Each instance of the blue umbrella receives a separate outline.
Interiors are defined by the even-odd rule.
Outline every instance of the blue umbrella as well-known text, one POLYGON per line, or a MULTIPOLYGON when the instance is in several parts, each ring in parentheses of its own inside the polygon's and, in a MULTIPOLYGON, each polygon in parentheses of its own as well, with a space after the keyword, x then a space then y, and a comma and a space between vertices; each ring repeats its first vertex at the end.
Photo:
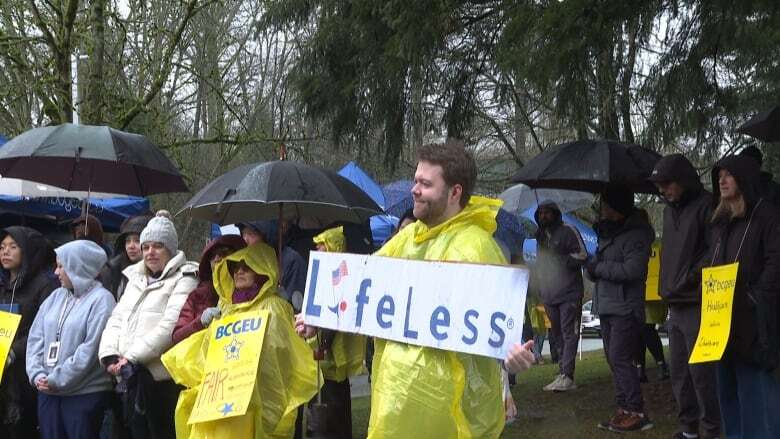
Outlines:
POLYGON ((502 242, 512 254, 518 254, 523 250, 523 246, 526 236, 525 230, 516 216, 501 208, 496 217, 497 228, 493 235, 495 239, 502 242))
POLYGON ((382 187, 382 191, 385 199, 385 212, 396 217, 401 217, 406 210, 413 208, 413 201, 411 193, 411 190, 414 185, 413 181, 409 180, 399 180, 394 182, 387 184, 382 187))
MULTIPOLYGON (((351 161, 338 171, 338 174, 346 178, 361 189, 381 207, 384 208, 385 204, 385 198, 382 188, 364 171, 356 164, 351 161)), ((382 245, 392 234, 398 222, 397 218, 387 215, 375 215, 370 218, 370 226, 374 245, 378 247, 382 245)))

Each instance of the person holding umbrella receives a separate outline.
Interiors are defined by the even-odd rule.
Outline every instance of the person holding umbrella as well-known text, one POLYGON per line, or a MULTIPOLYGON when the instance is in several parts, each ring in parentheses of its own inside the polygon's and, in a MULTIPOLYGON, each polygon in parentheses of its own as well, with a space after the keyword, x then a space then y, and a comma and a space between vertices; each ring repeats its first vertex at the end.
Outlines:
POLYGON ((605 353, 613 375, 617 411, 611 419, 601 422, 597 427, 616 432, 647 430, 653 426, 645 413, 639 380, 634 363, 641 336, 640 330, 645 318, 644 308, 645 284, 654 232, 651 226, 634 207, 634 193, 621 186, 606 187, 601 196, 600 221, 594 225, 599 241, 596 255, 589 257, 585 265, 589 276, 595 283, 593 303, 593 312, 599 315, 601 320, 601 330, 605 353))
POLYGON ((55 258, 53 250, 41 234, 30 228, 19 226, 12 226, 0 231, 0 262, 2 266, 0 273, 0 310, 21 315, 21 320, 16 334, 7 358, 0 387, 0 437, 12 439, 24 439, 37 437, 37 417, 35 388, 28 383, 26 371, 26 353, 28 332, 41 305, 51 292, 57 288, 58 282, 51 274, 55 258))
POLYGON ((140 239, 143 255, 142 261, 130 266, 122 272, 129 279, 124 293, 111 315, 102 334, 98 353, 101 363, 110 374, 122 378, 118 390, 122 393, 124 413, 133 438, 152 437, 175 438, 174 415, 179 389, 161 363, 160 356, 172 346, 172 333, 186 298, 197 285, 197 265, 187 261, 184 252, 178 250, 178 236, 172 221, 158 213, 141 232, 140 239))

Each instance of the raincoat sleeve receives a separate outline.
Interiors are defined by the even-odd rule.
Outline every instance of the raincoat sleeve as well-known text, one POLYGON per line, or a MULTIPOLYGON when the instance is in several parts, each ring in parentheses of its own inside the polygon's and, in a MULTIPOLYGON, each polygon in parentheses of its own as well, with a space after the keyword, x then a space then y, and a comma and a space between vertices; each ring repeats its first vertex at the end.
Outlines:
POLYGON ((172 342, 172 333, 179 316, 182 307, 190 292, 194 290, 197 285, 196 278, 191 276, 182 276, 176 283, 169 297, 162 317, 159 324, 153 329, 139 338, 132 341, 124 356, 131 362, 136 363, 145 364, 157 358, 171 346, 172 342))
MULTIPOLYGON (((174 381, 185 388, 179 395, 174 417, 177 439, 189 439, 192 428, 187 422, 191 414, 198 396, 199 387, 203 379, 209 336, 208 331, 200 331, 183 340, 161 356, 161 361, 174 381)), ((234 438, 243 436, 230 436, 234 438)))
POLYGON ((76 349, 73 354, 55 367, 48 376, 48 382, 52 389, 62 393, 66 393, 74 391, 86 374, 91 373, 95 365, 95 359, 97 355, 98 345, 108 317, 114 305, 114 300, 109 292, 101 288, 103 294, 101 300, 97 301, 90 311, 84 340, 76 349))

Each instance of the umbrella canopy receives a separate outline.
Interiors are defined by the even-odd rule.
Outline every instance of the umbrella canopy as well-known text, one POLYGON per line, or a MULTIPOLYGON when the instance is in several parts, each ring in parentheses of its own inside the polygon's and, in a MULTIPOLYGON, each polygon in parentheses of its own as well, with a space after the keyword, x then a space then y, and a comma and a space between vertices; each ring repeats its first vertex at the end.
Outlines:
POLYGON ((662 157, 657 153, 637 145, 629 145, 607 140, 582 140, 553 146, 532 159, 512 177, 512 182, 525 184, 533 188, 552 188, 599 193, 610 184, 624 185, 636 193, 657 193, 655 186, 647 180, 651 173, 655 164, 662 157))
POLYGON ((129 133, 102 126, 64 124, 32 129, 12 139, 0 148, 0 176, 34 181, 72 191, 91 191, 141 196, 161 193, 186 191, 187 187, 179 171, 161 150, 143 136, 129 133))
POLYGON ((593 202, 594 198, 592 194, 585 192, 556 189, 534 189, 524 184, 518 184, 509 188, 500 194, 499 198, 504 201, 503 208, 511 212, 521 212, 546 200, 553 201, 563 213, 591 206, 593 202))
POLYGON ((388 214, 400 218, 406 210, 413 208, 413 199, 411 194, 411 190, 414 185, 413 180, 400 180, 384 185, 382 189, 385 201, 385 210, 388 214))
POLYGON ((371 216, 382 213, 381 208, 364 192, 348 180, 334 172, 296 162, 286 161, 274 161, 245 165, 234 169, 212 181, 187 202, 180 212, 189 211, 193 217, 210 221, 221 225, 255 220, 280 218, 291 220, 305 219, 318 222, 321 227, 337 221, 363 223, 371 216))
POLYGON ((737 132, 748 135, 757 139, 768 142, 776 142, 780 141, 780 106, 777 106, 772 109, 758 114, 746 122, 737 129, 737 132))

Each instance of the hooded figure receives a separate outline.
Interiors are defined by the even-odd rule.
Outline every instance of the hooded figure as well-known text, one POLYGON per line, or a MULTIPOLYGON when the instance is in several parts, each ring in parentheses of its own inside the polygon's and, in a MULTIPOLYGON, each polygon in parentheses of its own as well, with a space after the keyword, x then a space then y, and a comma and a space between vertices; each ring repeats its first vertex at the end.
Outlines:
MULTIPOLYGON (((504 428, 505 414, 502 392, 501 371, 497 362, 491 358, 436 349, 375 338, 375 350, 372 375, 371 416, 369 424, 369 438, 406 437, 444 438, 467 437, 494 438, 499 436, 504 428)), ((420 220, 404 228, 381 248, 376 254, 382 256, 422 260, 502 264, 508 263, 492 236, 496 228, 495 218, 502 202, 472 195, 466 206, 458 213, 442 223, 430 228, 420 220)))
POLYGON ((120 233, 115 240, 114 251, 114 255, 108 262, 101 272, 101 281, 106 289, 112 293, 117 301, 120 297, 128 280, 121 272, 127 267, 138 262, 138 259, 131 261, 126 249, 126 239, 134 235, 138 240, 145 226, 152 217, 150 216, 134 216, 126 219, 120 227, 120 233))
MULTIPOLYGON (((25 438, 35 436, 37 422, 35 390, 28 383, 26 371, 26 350, 28 333, 40 306, 46 298, 59 284, 52 274, 54 261, 54 252, 42 234, 32 229, 20 226, 12 226, 0 231, 0 242, 10 236, 21 251, 21 264, 18 268, 16 277, 12 279, 10 270, 0 269, 0 309, 21 315, 21 320, 10 351, 3 378, 0 384, 0 437, 25 438)), ((0 251, 1 255, 5 258, 5 251, 0 251)))
MULTIPOLYGON (((362 335, 319 329, 319 337, 313 337, 307 340, 314 350, 322 349, 325 357, 319 362, 325 381, 321 391, 322 401, 327 407, 327 413, 325 422, 328 435, 335 437, 352 437, 352 424, 350 386, 349 377, 364 373, 363 360, 365 356, 366 344, 366 338, 362 335)), ((313 238, 314 243, 319 251, 334 252, 345 252, 347 248, 346 239, 344 235, 344 228, 340 226, 326 230, 313 238)))
MULTIPOLYGON (((294 294, 299 291, 301 299, 305 289, 305 285, 307 273, 307 266, 301 255, 290 247, 283 240, 282 244, 281 265, 281 273, 280 284, 283 290, 279 291, 280 296, 289 302, 293 303, 293 297, 298 295, 294 294)), ((274 220, 267 220, 265 221, 256 221, 238 224, 237 225, 241 231, 243 237, 246 228, 261 236, 262 240, 276 251, 278 249, 279 237, 279 228, 278 221, 274 220)), ((248 246, 255 243, 247 241, 248 246)))
MULTIPOLYGON (((659 294, 669 306, 667 327, 670 357, 670 372, 673 392, 678 406, 678 419, 681 433, 698 434, 700 429, 704 438, 720 437, 721 422, 716 393, 715 365, 711 363, 689 364, 689 359, 698 335, 701 318, 701 269, 709 263, 711 238, 712 194, 704 189, 697 172, 689 160, 680 154, 671 154, 658 161, 649 179, 658 186, 665 202, 660 260, 659 294)), ((661 312, 659 317, 666 318, 663 308, 655 305, 661 312)), ((650 337, 654 333, 644 332, 650 337)), ((640 358, 645 356, 643 349, 640 358)))
POLYGON ((551 323, 552 338, 558 340, 559 366, 559 374, 544 390, 561 392, 575 389, 574 376, 576 355, 579 337, 576 328, 582 312, 582 300, 584 293, 582 274, 582 266, 588 255, 583 241, 577 229, 563 223, 560 210, 556 204, 550 201, 539 203, 535 216, 538 227, 536 235, 537 243, 537 259, 531 270, 533 277, 533 288, 539 291, 541 299, 551 323))
POLYGON ((182 309, 172 335, 173 343, 176 344, 192 334, 205 328, 201 316, 204 310, 217 306, 218 297, 214 287, 211 260, 218 256, 220 261, 224 256, 216 253, 226 249, 228 254, 246 247, 244 240, 239 235, 223 235, 209 242, 204 249, 201 256, 198 273, 199 281, 198 287, 190 293, 182 309))
POLYGON ((311 349, 294 331, 292 307, 277 292, 277 265, 275 252, 267 244, 257 243, 229 255, 216 266, 214 274, 214 283, 223 317, 236 313, 252 310, 269 310, 270 316, 260 359, 259 373, 255 384, 256 388, 245 415, 216 421, 186 425, 199 392, 199 386, 204 378, 205 358, 209 347, 210 335, 208 331, 202 331, 194 334, 181 342, 163 356, 163 362, 174 380, 188 389, 181 393, 176 412, 177 438, 277 438, 292 437, 298 407, 312 398, 317 392, 317 372, 311 349), (243 263, 257 275, 259 282, 249 290, 236 289, 230 268, 233 263, 243 263))
MULTIPOLYGON (((761 197, 760 172, 756 161, 746 156, 728 156, 717 163, 712 171, 714 193, 718 202, 713 216, 711 257, 709 263, 714 266, 739 262, 733 298, 731 328, 725 352, 717 366, 717 387, 725 437, 780 437, 780 419, 777 415, 777 409, 780 405, 780 309, 778 297, 780 293, 780 219, 775 207, 761 197)), ((707 288, 708 279, 703 279, 703 288, 707 288)))
POLYGON ((65 278, 70 285, 66 285, 66 281, 43 302, 30 330, 27 343, 27 374, 31 385, 39 388, 38 400, 40 428, 45 437, 60 437, 59 432, 65 430, 67 437, 92 438, 98 437, 104 413, 107 406, 113 385, 111 378, 100 365, 97 356, 99 341, 106 322, 115 304, 113 297, 96 278, 107 259, 104 250, 92 241, 76 240, 57 248, 58 273, 61 279, 65 278), (51 352, 53 344, 58 344, 56 353, 51 352))

